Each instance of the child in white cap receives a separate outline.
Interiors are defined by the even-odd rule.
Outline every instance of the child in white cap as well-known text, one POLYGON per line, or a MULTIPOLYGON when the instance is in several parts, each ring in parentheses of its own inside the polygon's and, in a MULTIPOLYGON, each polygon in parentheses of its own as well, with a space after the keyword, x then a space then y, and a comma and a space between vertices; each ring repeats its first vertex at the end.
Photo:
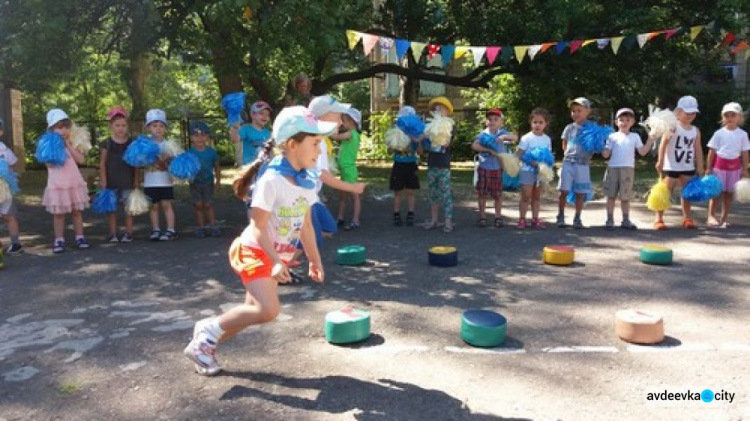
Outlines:
MULTIPOLYGON (((338 161, 341 181, 348 183, 353 184, 358 182, 358 173, 356 163, 360 144, 361 112, 352 107, 347 110, 342 116, 342 130, 338 133, 333 134, 331 138, 341 143, 339 150, 338 161)), ((347 201, 351 199, 353 208, 353 215, 349 224, 344 227, 345 230, 350 230, 358 228, 360 224, 361 203, 360 194, 342 191, 341 193, 337 221, 343 221, 346 211, 347 201)))
MULTIPOLYGON (((337 124, 319 121, 306 107, 296 106, 283 109, 276 118, 273 127, 273 137, 281 153, 268 164, 256 182, 252 197, 250 224, 229 248, 230 265, 241 279, 246 291, 245 303, 226 312, 220 316, 202 320, 196 323, 193 339, 183 352, 194 363, 199 374, 215 376, 221 369, 215 357, 217 344, 230 338, 249 326, 270 322, 278 316, 280 308, 277 284, 290 282, 291 276, 287 266, 300 242, 304 244, 309 263, 309 277, 320 283, 325 278, 311 219, 311 205, 317 201, 315 169, 323 136, 331 134, 336 128, 337 124)), ((244 199, 250 184, 262 167, 259 159, 252 165, 246 166, 234 184, 234 193, 244 199)))
POLYGON ((706 173, 716 175, 722 182, 724 189, 721 195, 710 200, 709 207, 708 225, 725 227, 729 226, 728 218, 731 207, 735 185, 739 180, 748 176, 750 143, 747 132, 740 128, 744 121, 744 116, 741 104, 734 102, 724 104, 722 111, 722 128, 716 131, 708 143, 709 150, 707 160, 706 173), (723 204, 720 218, 716 218, 716 209, 719 203, 723 204))
POLYGON ((175 215, 172 205, 174 198, 174 190, 172 178, 168 171, 168 166, 172 158, 166 151, 167 143, 165 137, 168 126, 166 114, 162 109, 152 109, 147 112, 145 125, 147 130, 151 135, 152 141, 158 145, 161 152, 157 161, 153 166, 146 168, 144 175, 144 194, 150 199, 152 206, 149 214, 152 230, 149 239, 153 241, 170 241, 176 239, 175 223, 175 215), (166 222, 166 231, 161 231, 159 212, 160 207, 164 211, 166 222))
POLYGON ((581 216, 586 194, 591 192, 590 165, 592 154, 584 149, 582 145, 576 141, 579 132, 591 113, 591 102, 583 97, 579 97, 569 102, 570 115, 573 122, 567 125, 561 135, 564 156, 560 173, 558 207, 557 226, 561 228, 566 227, 564 212, 567 202, 568 193, 572 190, 575 194, 575 213, 572 226, 577 229, 584 228, 581 216))

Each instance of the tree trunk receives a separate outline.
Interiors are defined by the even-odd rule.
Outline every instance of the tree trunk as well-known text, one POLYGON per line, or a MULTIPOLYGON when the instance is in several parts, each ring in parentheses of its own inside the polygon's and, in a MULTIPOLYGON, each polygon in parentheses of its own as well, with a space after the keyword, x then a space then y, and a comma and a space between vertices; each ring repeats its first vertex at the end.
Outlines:
POLYGON ((400 94, 400 106, 409 105, 416 106, 419 98, 420 80, 413 77, 405 76, 400 78, 401 89, 400 94))
POLYGON ((144 118, 149 105, 148 97, 146 89, 146 83, 151 72, 151 63, 147 52, 139 52, 129 59, 129 63, 125 70, 127 74, 126 79, 128 87, 128 91, 132 101, 131 120, 132 124, 140 131, 141 127, 140 123, 144 118))

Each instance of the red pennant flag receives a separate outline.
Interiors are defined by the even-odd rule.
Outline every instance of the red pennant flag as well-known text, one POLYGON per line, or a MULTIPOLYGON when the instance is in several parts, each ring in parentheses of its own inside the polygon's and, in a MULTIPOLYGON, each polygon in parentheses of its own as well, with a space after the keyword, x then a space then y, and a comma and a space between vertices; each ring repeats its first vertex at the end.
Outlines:
POLYGON ((438 53, 440 49, 440 45, 434 44, 429 44, 427 48, 428 48, 428 60, 432 60, 433 57, 438 53))
POLYGON ((581 47, 584 42, 584 40, 576 40, 570 42, 570 51, 571 55, 575 53, 577 49, 581 47))
POLYGON ((666 40, 668 40, 673 36, 680 30, 678 29, 670 29, 665 31, 666 40))
POLYGON ((720 48, 725 48, 731 44, 735 39, 735 34, 728 32, 720 46, 720 48))
POLYGON ((489 65, 491 66, 500 52, 501 51, 501 47, 492 46, 488 46, 485 53, 488 60, 489 65))

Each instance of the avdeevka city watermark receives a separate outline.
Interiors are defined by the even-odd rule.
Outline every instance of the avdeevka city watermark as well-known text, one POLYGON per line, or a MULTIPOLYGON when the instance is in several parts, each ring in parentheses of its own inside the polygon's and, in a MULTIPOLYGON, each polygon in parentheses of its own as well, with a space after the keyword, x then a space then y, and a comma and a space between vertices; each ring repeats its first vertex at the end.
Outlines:
POLYGON ((736 394, 730 391, 722 390, 715 392, 711 389, 704 389, 701 391, 689 389, 685 389, 681 391, 657 390, 652 389, 646 393, 646 399, 649 403, 656 404, 669 404, 670 406, 680 402, 691 403, 689 402, 702 403, 733 403, 736 394))

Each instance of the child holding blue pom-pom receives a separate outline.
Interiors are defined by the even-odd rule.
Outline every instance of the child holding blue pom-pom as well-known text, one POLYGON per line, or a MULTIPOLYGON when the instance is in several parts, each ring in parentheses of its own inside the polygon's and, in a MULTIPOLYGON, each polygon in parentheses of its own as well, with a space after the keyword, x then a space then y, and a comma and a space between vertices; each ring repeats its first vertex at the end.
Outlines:
MULTIPOLYGON (((10 255, 16 255, 23 252, 23 247, 20 241, 19 235, 20 231, 16 214, 17 210, 12 197, 4 201, 0 200, 0 214, 8 228, 11 243, 5 252, 10 255)), ((5 169, 8 173, 7 176, 16 180, 15 175, 10 167, 15 164, 18 160, 14 153, 1 141, 4 133, 4 122, 0 118, 0 161, 5 164, 5 169)), ((2 268, 2 243, 0 243, 0 268, 2 268)), ((3 178, 1 170, 0 172, 0 179, 3 178)))
POLYGON ((152 231, 149 237, 150 241, 169 241, 176 238, 175 223, 175 216, 172 204, 174 197, 173 179, 167 170, 169 162, 172 158, 166 150, 167 144, 165 136, 168 125, 165 111, 158 109, 150 109, 146 115, 146 128, 152 136, 152 141, 159 146, 161 153, 156 163, 145 170, 144 179, 144 193, 150 200, 152 204, 149 216, 152 227, 152 231), (164 213, 167 225, 166 232, 160 230, 159 212, 160 206, 164 213))
POLYGON ((621 203, 622 219, 621 228, 634 230, 638 227, 630 221, 629 214, 635 171, 635 151, 644 156, 652 149, 654 142, 654 137, 650 134, 645 146, 638 134, 630 131, 635 122, 635 114, 631 108, 622 108, 616 112, 617 126, 619 130, 608 137, 602 155, 605 159, 609 159, 608 166, 604 176, 603 185, 604 193, 607 198, 606 210, 608 216, 604 227, 609 230, 614 229, 614 209, 616 200, 619 195, 621 203))
POLYGON ((54 239, 52 250, 54 254, 65 252, 64 228, 66 214, 71 214, 73 222, 75 235, 75 243, 78 249, 86 249, 90 247, 84 236, 83 229, 82 210, 89 207, 88 188, 76 164, 84 164, 86 157, 73 146, 70 138, 72 122, 66 113, 60 109, 52 109, 47 114, 47 122, 48 130, 62 137, 64 144, 65 159, 62 167, 47 163, 48 178, 42 201, 47 211, 53 215, 54 239))
POLYGON ((557 226, 563 229, 566 225, 564 213, 567 201, 568 192, 572 190, 576 194, 575 207, 575 214, 572 227, 579 229, 584 227, 582 222, 581 215, 586 195, 592 189, 590 177, 590 162, 592 153, 587 151, 576 139, 581 129, 591 113, 591 102, 583 97, 579 97, 569 102, 570 114, 573 122, 566 126, 561 136, 564 155, 558 188, 559 192, 559 197, 557 221, 557 226))
MULTIPOLYGON (((539 217, 542 186, 539 174, 539 166, 540 162, 534 161, 530 163, 523 162, 519 176, 522 194, 519 204, 519 220, 517 226, 520 230, 526 228, 528 224, 526 220, 526 216, 529 206, 531 206, 532 214, 532 224, 536 229, 545 227, 539 217)), ((520 157, 527 151, 537 148, 546 148, 551 152, 551 140, 545 131, 549 123, 549 114, 546 109, 540 108, 536 108, 530 113, 529 120, 532 131, 521 137, 517 153, 520 157)))
POLYGON ((216 222, 214 210, 214 188, 219 189, 221 182, 221 168, 217 151, 207 144, 210 140, 210 130, 205 122, 198 120, 191 123, 190 132, 192 146, 188 152, 196 156, 200 162, 200 171, 190 183, 190 191, 192 196, 197 226, 196 231, 196 237, 202 238, 207 235, 218 236, 222 234, 216 222))
POLYGON ((747 132, 740 128, 744 120, 743 108, 737 102, 725 104, 722 111, 722 128, 716 131, 708 143, 709 151, 708 155, 706 173, 716 175, 722 183, 723 191, 720 196, 710 199, 709 207, 708 225, 728 227, 728 217, 732 202, 735 186, 739 180, 748 176, 747 172, 750 150, 750 143, 747 132), (716 219, 716 209, 719 203, 723 203, 721 218, 716 219))
MULTIPOLYGON (((394 225, 399 226, 404 224, 401 214, 401 201, 405 194, 407 203, 406 226, 413 226, 415 221, 415 199, 414 190, 421 189, 418 174, 418 158, 422 151, 421 144, 418 137, 412 137, 402 132, 401 145, 389 144, 389 152, 393 152, 393 164, 390 175, 389 188, 394 191, 394 225)), ((416 116, 416 111, 413 107, 406 105, 399 110, 397 117, 416 116)), ((400 137, 399 129, 394 127, 392 134, 400 137)))
POLYGON ((255 161, 265 142, 269 140, 271 135, 266 126, 270 120, 272 108, 266 102, 258 101, 251 105, 250 112, 250 123, 240 126, 237 124, 232 126, 230 130, 230 139, 236 145, 237 155, 237 162, 240 167, 254 162, 255 161))
MULTIPOLYGON (((109 138, 100 143, 100 188, 105 189, 110 189, 115 191, 118 203, 124 203, 137 184, 136 170, 123 159, 126 150, 133 141, 128 134, 128 120, 129 114, 125 108, 118 106, 109 110, 107 114, 111 133, 109 138)), ((124 216, 125 232, 122 236, 118 236, 116 211, 107 214, 108 223, 110 232, 108 242, 131 242, 133 238, 133 216, 126 211, 124 216)))
POLYGON ((486 219, 486 204, 488 196, 493 198, 495 211, 494 226, 499 228, 504 225, 502 214, 503 167, 496 153, 507 153, 506 143, 518 141, 518 137, 503 128, 503 115, 500 109, 494 108, 489 110, 485 113, 486 121, 486 128, 477 136, 472 144, 472 150, 479 152, 479 165, 477 171, 477 186, 479 218, 477 225, 484 228, 487 224, 486 219), (491 140, 492 145, 483 145, 483 139, 491 140))

